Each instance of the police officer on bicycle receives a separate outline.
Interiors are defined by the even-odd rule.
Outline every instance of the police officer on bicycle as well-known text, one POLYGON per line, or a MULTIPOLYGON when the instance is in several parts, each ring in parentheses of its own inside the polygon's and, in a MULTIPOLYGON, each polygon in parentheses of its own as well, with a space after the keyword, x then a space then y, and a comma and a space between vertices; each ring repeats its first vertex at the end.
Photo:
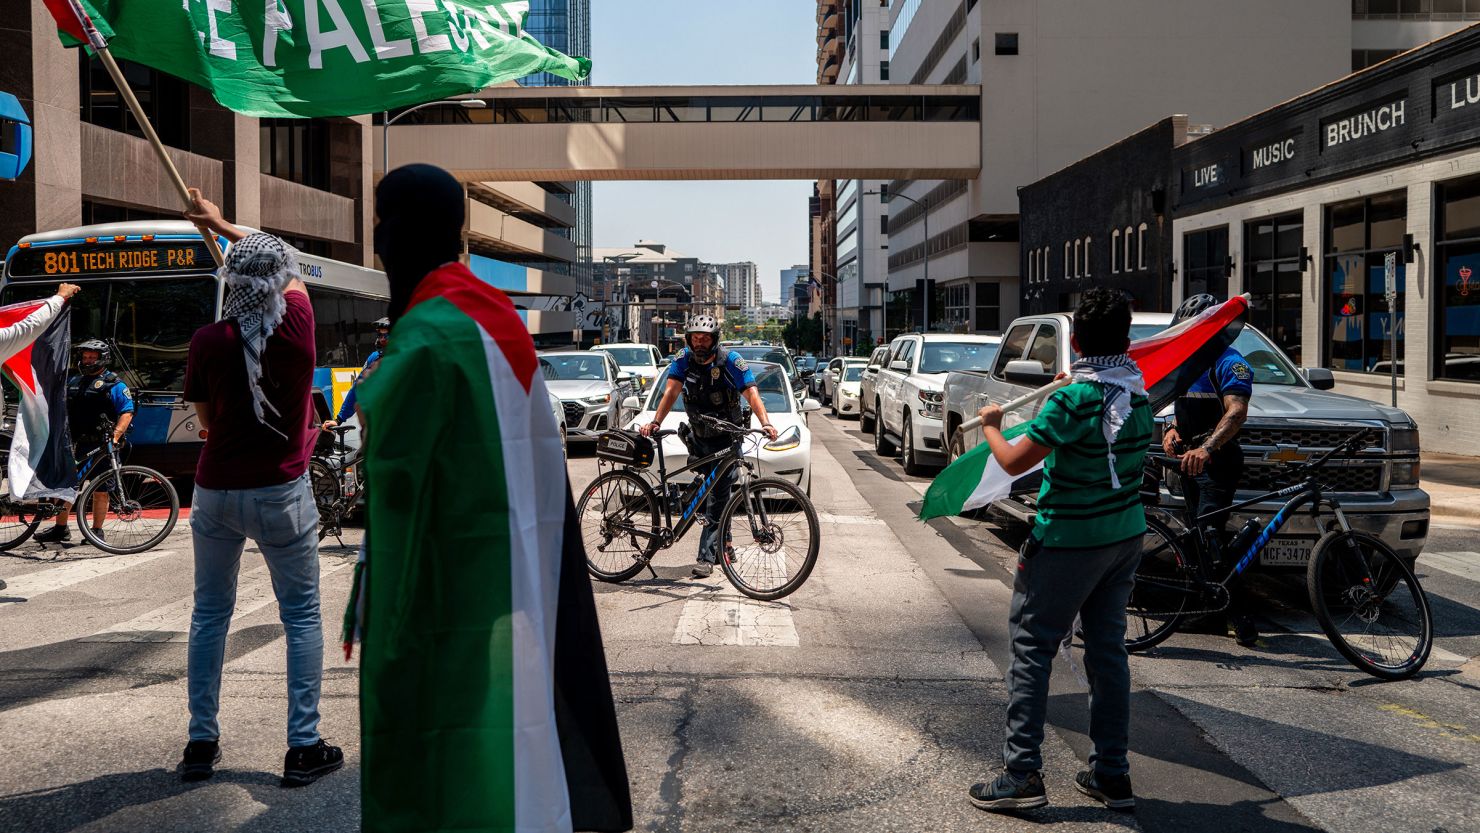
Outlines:
MULTIPOLYGON (((77 345, 79 373, 70 378, 67 385, 68 421, 78 459, 84 459, 104 444, 104 421, 112 425, 112 441, 119 444, 129 429, 135 410, 135 403, 127 384, 116 374, 108 369, 112 351, 106 342, 94 339, 77 345)), ((71 503, 64 503, 52 528, 36 535, 36 540, 44 542, 62 542, 70 540, 69 520, 71 503)), ((93 499, 91 525, 100 538, 103 534, 102 527, 109 508, 108 492, 99 488, 93 499)))
MULTIPOLYGON (((1175 404, 1174 420, 1164 433, 1163 448, 1168 455, 1180 457, 1185 499, 1199 517, 1228 508, 1233 502, 1243 471, 1244 462, 1238 436, 1247 417, 1252 388, 1252 370, 1243 356, 1230 346, 1175 404)), ((1258 631, 1246 611, 1247 597, 1235 587, 1228 617, 1238 644, 1249 647, 1257 643, 1258 631)), ((1213 295, 1201 294, 1187 299, 1175 313, 1173 324, 1192 318, 1220 302, 1213 295)), ((1210 550, 1215 556, 1227 542, 1228 512, 1222 512, 1208 523, 1210 550)), ((1239 557, 1234 553, 1223 553, 1225 560, 1239 557)))
MULTIPOLYGON (((771 424, 753 375, 742 356, 718 347, 719 325, 712 315, 699 315, 690 320, 685 336, 686 345, 670 364, 664 392, 656 410, 654 421, 640 429, 643 436, 650 436, 657 431, 681 393, 689 420, 686 441, 691 461, 725 450, 737 441, 733 436, 695 419, 695 415, 705 415, 718 418, 739 426, 742 420, 741 401, 742 395, 768 437, 774 441, 779 434, 771 424)), ((719 560, 719 520, 734 484, 737 470, 731 469, 729 474, 713 485, 705 506, 706 523, 701 535, 698 558, 692 575, 708 577, 719 560)), ((707 477, 712 465, 698 472, 707 477)), ((729 549, 727 530, 725 545, 729 549)))
POLYGON ((378 363, 387 346, 390 324, 388 317, 383 317, 374 322, 377 336, 374 344, 375 350, 370 354, 351 388, 347 394, 335 419, 324 422, 321 427, 326 431, 332 430, 355 414, 355 408, 357 400, 356 388, 360 379, 378 363))

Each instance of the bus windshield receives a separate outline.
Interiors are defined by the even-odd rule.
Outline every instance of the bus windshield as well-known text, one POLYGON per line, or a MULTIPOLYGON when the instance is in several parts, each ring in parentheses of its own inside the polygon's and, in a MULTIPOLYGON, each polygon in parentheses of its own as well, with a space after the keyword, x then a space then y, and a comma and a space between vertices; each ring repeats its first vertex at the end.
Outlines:
MULTIPOLYGON (((195 276, 180 278, 81 280, 82 291, 72 299, 71 337, 74 344, 94 337, 110 341, 117 348, 112 369, 138 390, 182 392, 190 340, 195 330, 215 321, 216 281, 210 276, 195 276)), ((52 296, 56 289, 56 282, 27 282, 8 284, 0 294, 0 303, 7 304, 52 296)))

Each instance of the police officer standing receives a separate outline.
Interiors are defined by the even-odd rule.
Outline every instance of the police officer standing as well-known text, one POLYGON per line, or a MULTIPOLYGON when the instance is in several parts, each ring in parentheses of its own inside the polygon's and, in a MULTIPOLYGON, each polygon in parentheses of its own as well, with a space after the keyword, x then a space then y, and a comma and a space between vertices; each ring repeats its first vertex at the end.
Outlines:
POLYGON ((377 333, 374 351, 370 354, 362 368, 361 372, 347 394, 335 419, 323 422, 322 428, 327 431, 333 429, 354 415, 357 400, 356 389, 360 378, 378 363, 387 346, 390 322, 388 317, 382 317, 373 323, 377 333))
MULTIPOLYGON (((717 346, 720 326, 712 315, 698 315, 689 322, 685 336, 686 346, 671 363, 664 392, 656 411, 654 421, 640 429, 644 437, 658 431, 681 393, 689 420, 689 434, 686 439, 691 461, 723 451, 734 442, 734 437, 692 418, 696 413, 718 418, 739 426, 742 418, 740 400, 743 396, 768 437, 774 441, 779 434, 772 425, 757 389, 754 377, 743 357, 717 346)), ((719 521, 734 483, 736 471, 732 469, 727 476, 714 484, 706 501, 705 511, 706 521, 701 535, 698 560, 692 571, 695 576, 708 577, 719 562, 719 521)), ((712 466, 698 472, 707 477, 712 466)))
MULTIPOLYGON (((93 339, 77 345, 79 373, 68 380, 68 414, 69 424, 78 457, 82 459, 104 444, 104 419, 112 424, 112 440, 116 444, 122 441, 132 421, 135 405, 130 390, 118 375, 109 370, 110 348, 104 341, 93 339)), ((44 542, 62 542, 70 540, 71 534, 68 526, 71 504, 64 504, 52 528, 36 535, 36 540, 44 542)), ((99 489, 94 496, 91 523, 99 538, 103 536, 102 526, 110 506, 107 491, 99 489)))
MULTIPOLYGON (((1238 436, 1247 417, 1252 388, 1252 371, 1244 357, 1230 346, 1175 404, 1175 418, 1164 434, 1163 449, 1168 455, 1180 457, 1185 499, 1199 517, 1216 512, 1220 513, 1206 523, 1207 538, 1218 553, 1226 542, 1227 508, 1232 505, 1243 471, 1244 462, 1238 436)), ((1229 609, 1229 623, 1240 646, 1251 647, 1258 641, 1258 631, 1246 610, 1248 598, 1235 586, 1229 609)), ((1220 302, 1217 298, 1204 294, 1187 299, 1174 315, 1173 324, 1194 317, 1220 302)), ((1238 554, 1224 553, 1224 558, 1236 558, 1238 554)))

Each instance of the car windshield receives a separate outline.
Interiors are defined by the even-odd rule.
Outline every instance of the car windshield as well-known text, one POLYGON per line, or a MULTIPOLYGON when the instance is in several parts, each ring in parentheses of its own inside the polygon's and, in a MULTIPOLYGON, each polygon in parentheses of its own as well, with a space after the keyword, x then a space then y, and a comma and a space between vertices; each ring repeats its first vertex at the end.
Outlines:
POLYGON ((937 342, 927 341, 924 345, 923 355, 920 362, 919 372, 932 374, 959 371, 989 371, 997 350, 997 345, 979 342, 937 342))
POLYGON ((762 346, 745 346, 730 348, 732 352, 736 353, 748 361, 756 361, 767 362, 781 365, 789 374, 794 373, 794 366, 790 356, 784 349, 772 346, 760 345, 762 346))
POLYGON ((843 372, 842 381, 847 382, 860 381, 864 366, 860 364, 851 364, 844 367, 843 372))
POLYGON ((655 367, 652 351, 648 348, 644 347, 608 347, 599 349, 613 356, 620 366, 638 366, 655 367))
MULTIPOLYGON (((1303 379, 1287 356, 1261 332, 1247 324, 1232 345, 1243 356, 1253 372, 1253 382, 1257 384, 1292 386, 1305 386, 1303 379)), ((1170 325, 1152 324, 1133 324, 1130 333, 1131 340, 1136 340, 1148 337, 1164 330, 1170 325)))
MULTIPOLYGON (((787 413, 793 410, 794 401, 782 369, 775 365, 757 365, 752 367, 760 395, 768 413, 787 413)), ((672 368, 665 368, 650 392, 645 408, 649 411, 655 411, 672 368)), ((684 410, 683 399, 681 395, 675 402, 672 410, 677 413, 684 410)))
POLYGON ((609 380, 605 356, 598 354, 560 354, 539 356, 544 378, 549 381, 600 380, 609 380))

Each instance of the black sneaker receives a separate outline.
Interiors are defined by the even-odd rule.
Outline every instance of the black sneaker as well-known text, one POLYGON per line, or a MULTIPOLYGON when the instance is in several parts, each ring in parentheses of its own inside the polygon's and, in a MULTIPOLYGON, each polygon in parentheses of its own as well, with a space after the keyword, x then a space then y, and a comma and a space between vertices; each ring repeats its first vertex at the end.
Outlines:
POLYGON ((343 766, 343 754, 340 748, 329 744, 322 739, 314 745, 290 748, 285 757, 284 773, 280 783, 282 787, 289 788, 306 786, 343 766))
POLYGON ((91 530, 93 537, 100 541, 106 541, 106 535, 103 529, 95 528, 91 530))
POLYGON ((1108 808, 1125 811, 1133 811, 1135 803, 1129 775, 1108 775, 1089 770, 1082 770, 1075 777, 1075 786, 1081 793, 1102 803, 1108 808))
POLYGON ((698 561, 693 567, 691 572, 693 576, 702 578, 712 576, 714 565, 706 561, 698 561))
POLYGON ((1020 776, 1004 768, 997 778, 991 783, 979 783, 972 786, 969 792, 971 802, 979 809, 996 812, 1038 808, 1049 804, 1040 772, 1034 771, 1020 776))
POLYGON ((193 740, 188 742, 177 770, 183 782, 197 782, 211 778, 214 773, 214 765, 222 759, 218 741, 193 740))
POLYGON ((1251 618, 1247 616, 1234 616, 1230 618, 1229 625, 1237 644, 1243 647, 1249 648, 1256 647, 1260 637, 1258 629, 1251 618))
POLYGON ((66 542, 71 541, 71 532, 69 526, 55 524, 47 530, 35 534, 34 540, 43 543, 66 542))

